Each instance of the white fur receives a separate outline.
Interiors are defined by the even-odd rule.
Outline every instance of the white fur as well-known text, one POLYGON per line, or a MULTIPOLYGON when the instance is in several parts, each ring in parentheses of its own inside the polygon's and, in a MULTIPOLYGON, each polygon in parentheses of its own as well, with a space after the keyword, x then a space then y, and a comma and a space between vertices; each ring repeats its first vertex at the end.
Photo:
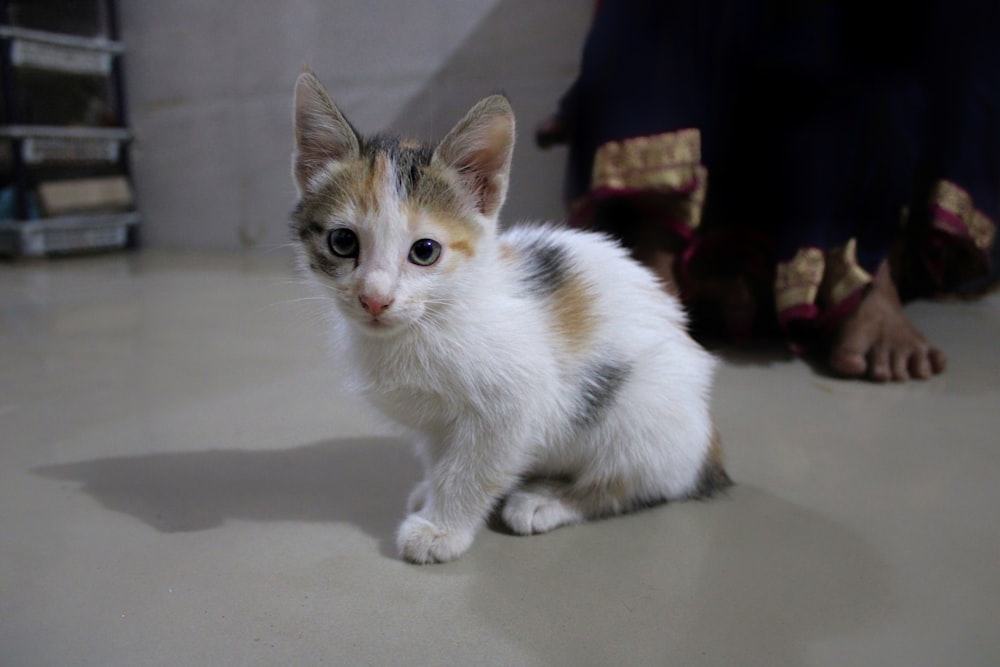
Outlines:
POLYGON ((563 524, 624 511, 644 502, 685 497, 693 491, 710 447, 712 429, 708 406, 714 360, 686 334, 684 316, 676 300, 666 294, 651 273, 635 264, 623 250, 599 235, 560 229, 519 227, 499 237, 499 241, 527 250, 547 240, 568 248, 575 268, 589 277, 598 323, 586 353, 572 353, 552 331, 551 314, 524 290, 518 266, 489 251, 449 278, 450 303, 441 315, 427 315, 386 334, 370 332, 358 310, 350 306, 335 338, 338 355, 348 353, 365 393, 383 413, 420 434, 419 451, 427 475, 408 501, 411 513, 398 532, 399 547, 405 559, 418 563, 449 561, 464 552, 493 506, 509 493, 502 516, 513 531, 525 534, 544 532, 563 524), (574 425, 583 375, 589 363, 602 359, 630 364, 632 371, 612 406, 595 426, 584 430, 574 425), (573 487, 545 482, 518 489, 522 479, 548 475, 571 476, 573 487), (616 493, 579 499, 568 490, 613 487, 616 493))
MULTIPOLYGON (((496 504, 505 499, 502 517, 514 532, 529 535, 587 519, 628 511, 649 502, 687 497, 695 491, 713 440, 709 405, 714 359, 689 337, 681 305, 664 291, 654 275, 633 261, 622 248, 601 235, 546 226, 521 227, 496 235, 496 216, 506 185, 514 123, 506 101, 488 97, 446 138, 447 154, 460 155, 463 180, 471 168, 489 169, 488 178, 470 180, 483 188, 473 221, 483 229, 471 257, 445 249, 436 265, 421 268, 405 260, 411 243, 420 238, 448 239, 431 217, 410 210, 388 181, 381 191, 378 214, 337 211, 336 220, 318 220, 325 225, 349 225, 360 239, 361 257, 335 273, 311 272, 316 284, 334 303, 334 347, 355 372, 359 388, 384 414, 415 432, 426 476, 411 494, 397 540, 402 557, 415 563, 444 562, 462 555, 496 504), (562 247, 565 273, 581 280, 593 318, 575 346, 559 335, 555 319, 559 294, 544 297, 525 286, 525 258, 545 245, 562 247), (622 370, 624 379, 599 414, 587 415, 585 391, 599 365, 622 370), (393 302, 385 313, 375 318, 359 302, 364 294, 393 302), (465 140, 474 141, 475 151, 462 149, 465 140)), ((299 98, 326 111, 328 102, 312 75, 302 75, 299 98)), ((324 172, 314 146, 301 146, 300 182, 324 172)), ((338 111, 331 132, 342 145, 348 128, 336 127, 338 111)), ((309 254, 325 252, 314 245, 302 248, 303 265, 309 264, 309 254)), ((309 106, 296 116, 309 124, 316 115, 309 106)))

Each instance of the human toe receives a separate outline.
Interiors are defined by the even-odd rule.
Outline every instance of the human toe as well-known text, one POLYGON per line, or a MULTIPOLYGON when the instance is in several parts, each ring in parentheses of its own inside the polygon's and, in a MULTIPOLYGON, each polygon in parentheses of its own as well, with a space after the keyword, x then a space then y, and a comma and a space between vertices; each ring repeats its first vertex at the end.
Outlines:
POLYGON ((893 378, 890 362, 890 352, 884 345, 876 345, 871 349, 870 356, 869 377, 876 382, 886 382, 893 378))
POLYGON ((924 349, 918 351, 910 357, 909 366, 910 375, 917 379, 928 379, 933 373, 929 350, 924 349))
POLYGON ((947 367, 947 358, 944 352, 936 348, 932 348, 928 356, 933 374, 939 374, 945 371, 947 367))
POLYGON ((907 349, 900 349, 892 351, 890 356, 892 373, 892 379, 895 381, 906 381, 911 378, 911 374, 909 370, 912 358, 918 355, 913 350, 907 349))
POLYGON ((836 350, 829 356, 829 366, 836 372, 842 375, 850 377, 855 377, 863 375, 867 369, 867 362, 863 353, 843 350, 836 350))

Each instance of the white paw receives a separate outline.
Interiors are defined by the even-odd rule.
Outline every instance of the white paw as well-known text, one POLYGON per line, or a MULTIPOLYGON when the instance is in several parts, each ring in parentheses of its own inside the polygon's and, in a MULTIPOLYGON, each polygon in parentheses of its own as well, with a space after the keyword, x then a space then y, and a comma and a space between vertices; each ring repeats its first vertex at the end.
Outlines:
POLYGON ((473 542, 474 530, 459 531, 443 529, 417 514, 411 514, 402 522, 397 535, 397 543, 400 554, 407 561, 418 564, 441 563, 453 560, 465 552, 473 542))
POLYGON ((424 480, 415 485, 408 497, 406 505, 406 510, 408 514, 419 512, 427 504, 427 500, 430 492, 430 485, 428 481, 424 480))
POLYGON ((527 535, 547 532, 557 527, 584 521, 583 513, 578 509, 569 505, 561 498, 547 493, 525 490, 519 490, 510 495, 506 501, 502 513, 505 522, 516 534, 527 535))

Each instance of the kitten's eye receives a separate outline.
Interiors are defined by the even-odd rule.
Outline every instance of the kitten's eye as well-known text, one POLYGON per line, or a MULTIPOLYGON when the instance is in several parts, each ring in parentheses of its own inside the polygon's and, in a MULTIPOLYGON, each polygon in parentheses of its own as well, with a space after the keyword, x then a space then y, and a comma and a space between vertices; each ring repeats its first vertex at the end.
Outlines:
POLYGON ((439 259, 441 252, 441 247, 439 243, 430 239, 421 239, 414 243, 410 251, 408 258, 410 262, 420 266, 431 266, 439 259))
POLYGON ((344 228, 337 228, 330 232, 328 238, 328 244, 332 253, 343 258, 354 258, 358 256, 359 250, 359 243, 356 234, 351 230, 344 228))

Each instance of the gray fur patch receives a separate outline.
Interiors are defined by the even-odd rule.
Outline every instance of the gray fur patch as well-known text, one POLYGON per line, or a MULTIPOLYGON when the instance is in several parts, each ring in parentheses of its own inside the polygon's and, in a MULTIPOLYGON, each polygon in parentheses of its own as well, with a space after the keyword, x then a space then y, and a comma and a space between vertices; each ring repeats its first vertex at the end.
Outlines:
POLYGON ((303 201, 298 201, 291 214, 289 222, 289 228, 295 238, 303 242, 307 239, 309 234, 307 229, 307 225, 303 222, 305 207, 303 201))
POLYGON ((395 166, 396 182, 398 191, 403 198, 408 197, 415 191, 423 175, 423 168, 429 165, 433 152, 430 147, 412 142, 406 142, 396 136, 379 134, 372 137, 362 138, 361 151, 362 155, 374 160, 378 155, 384 155, 395 166))
POLYGON ((706 460, 699 474, 697 484, 694 490, 689 496, 690 499, 702 500, 712 497, 721 491, 729 487, 733 486, 733 481, 720 463, 710 460, 706 460))
POLYGON ((597 425, 607 412, 614 404, 633 370, 632 364, 628 362, 617 363, 602 361, 595 364, 585 371, 580 388, 580 406, 574 422, 580 427, 587 428, 597 425))
POLYGON ((524 256, 524 273, 522 281, 530 293, 542 297, 550 296, 564 284, 568 278, 570 267, 570 262, 566 249, 560 246, 549 244, 529 249, 524 256))

